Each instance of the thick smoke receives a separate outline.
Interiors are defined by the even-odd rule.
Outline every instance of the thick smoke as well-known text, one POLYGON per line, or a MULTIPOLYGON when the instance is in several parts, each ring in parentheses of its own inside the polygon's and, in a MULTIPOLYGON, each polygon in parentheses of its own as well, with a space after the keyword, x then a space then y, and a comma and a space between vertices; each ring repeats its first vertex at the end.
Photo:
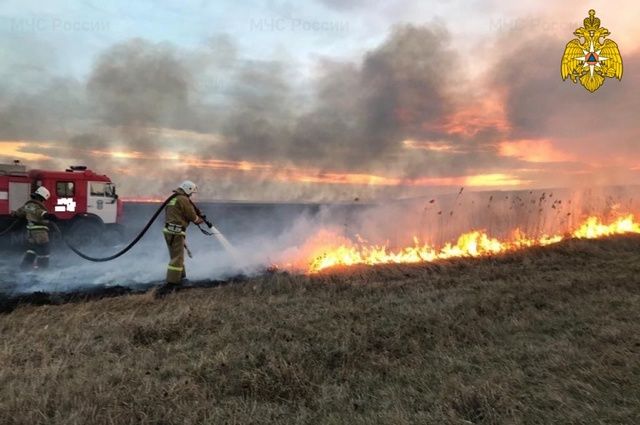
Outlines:
POLYGON ((548 140, 560 151, 570 153, 575 160, 571 163, 566 162, 538 164, 550 172, 551 179, 540 176, 540 182, 551 186, 583 184, 627 184, 638 179, 630 159, 638 154, 636 142, 640 136, 634 112, 640 110, 640 100, 635 94, 634 88, 640 84, 640 55, 638 51, 622 51, 625 71, 622 81, 607 79, 604 87, 595 94, 560 78, 558 68, 552 68, 547 59, 548 52, 563 52, 567 40, 549 35, 533 37, 515 31, 499 43, 496 49, 504 52, 492 69, 494 70, 487 84, 503 88, 505 111, 511 129, 504 139, 548 140))
POLYGON ((100 56, 87 85, 88 94, 98 108, 98 113, 105 124, 116 127, 158 127, 182 128, 185 117, 184 114, 189 112, 189 94, 193 79, 189 71, 171 46, 154 45, 142 40, 134 40, 116 46, 100 56))
POLYGON ((451 109, 451 103, 447 91, 455 77, 457 55, 448 47, 448 34, 441 28, 436 30, 408 26, 397 28, 389 39, 382 45, 366 55, 360 67, 350 67, 325 64, 322 77, 318 85, 318 105, 310 114, 303 116, 297 126, 292 146, 300 152, 310 152, 316 157, 314 150, 329 161, 340 161, 345 168, 351 169, 358 164, 374 164, 379 166, 381 162, 394 162, 396 156, 402 153, 402 141, 410 138, 421 139, 443 136, 435 132, 425 131, 425 127, 442 122, 451 109), (442 70, 454 70, 453 74, 442 70))
POLYGON ((154 195, 165 192, 179 180, 195 176, 203 182, 215 182, 215 189, 203 184, 204 196, 241 199, 266 199, 343 200, 358 196, 402 196, 402 188, 337 185, 297 181, 301 169, 308 178, 336 172, 381 175, 395 178, 444 177, 486 172, 518 164, 518 160, 500 158, 494 146, 501 132, 489 124, 481 128, 471 137, 451 133, 446 127, 448 119, 470 98, 459 90, 466 78, 460 67, 461 59, 451 46, 448 31, 440 25, 418 26, 398 25, 380 45, 365 53, 361 60, 346 62, 323 58, 318 61, 313 79, 301 79, 294 63, 276 59, 259 61, 243 58, 233 40, 224 36, 212 38, 199 48, 190 49, 138 39, 122 42, 99 54, 84 86, 70 80, 52 82, 30 96, 8 97, 0 110, 1 140, 45 140, 49 143, 26 146, 23 151, 44 154, 59 160, 87 163, 111 174, 139 176, 134 183, 130 178, 119 181, 123 194, 154 195), (406 149, 405 140, 434 141, 451 150, 406 149), (200 160, 186 164, 170 158, 175 155, 200 160), (109 157, 108 151, 133 152, 133 156, 109 157), (258 167, 237 169, 240 161, 249 161, 258 167), (235 161, 236 166, 219 166, 219 161, 235 161))
POLYGON ((301 165, 332 168, 337 171, 365 172, 380 171, 384 164, 395 163, 403 152, 402 141, 408 138, 438 137, 443 135, 423 130, 425 126, 436 125, 444 120, 451 107, 447 89, 455 76, 441 69, 455 70, 456 55, 448 46, 448 34, 441 28, 436 30, 407 26, 397 28, 385 43, 366 54, 361 64, 323 60, 318 65, 318 77, 314 83, 313 96, 301 103, 292 91, 287 67, 282 64, 245 64, 237 75, 233 89, 229 115, 224 126, 224 134, 230 142, 225 153, 235 159, 245 158, 257 161, 290 162, 301 165))
POLYGON ((594 95, 585 90, 559 78, 559 72, 548 72, 549 64, 547 60, 539 60, 549 51, 563 52, 566 40, 547 36, 524 41, 514 50, 510 50, 495 67, 497 71, 493 84, 507 89, 505 102, 514 137, 525 138, 540 137, 564 139, 568 137, 580 137, 583 143, 577 144, 576 148, 584 147, 593 148, 602 143, 594 143, 615 131, 616 136, 622 133, 623 139, 629 136, 624 132, 635 129, 630 120, 634 117, 623 111, 638 110, 640 106, 640 101, 629 88, 637 86, 640 81, 640 74, 636 71, 639 58, 638 52, 625 52, 624 60, 626 72, 621 82, 611 79, 606 82, 606 89, 594 95))
POLYGON ((48 78, 36 92, 15 91, 9 86, 0 92, 0 140, 57 140, 65 138, 74 131, 74 127, 88 116, 87 105, 84 101, 83 90, 82 86, 74 80, 62 78, 48 78))

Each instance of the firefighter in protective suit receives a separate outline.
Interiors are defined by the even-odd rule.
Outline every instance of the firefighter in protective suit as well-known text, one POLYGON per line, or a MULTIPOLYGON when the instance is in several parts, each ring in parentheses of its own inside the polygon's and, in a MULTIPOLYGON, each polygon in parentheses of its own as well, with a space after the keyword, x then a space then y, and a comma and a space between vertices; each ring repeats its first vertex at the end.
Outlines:
POLYGON ((43 186, 39 186, 31 196, 31 199, 20 208, 11 214, 17 218, 22 218, 27 220, 28 241, 27 250, 25 253, 20 267, 24 270, 34 268, 39 268, 43 269, 49 266, 50 247, 48 221, 53 215, 49 214, 44 204, 44 202, 50 198, 50 191, 43 186))
POLYGON ((197 185, 191 181, 185 180, 174 192, 176 195, 167 205, 165 209, 165 226, 163 231, 170 257, 166 275, 166 285, 160 288, 156 295, 162 295, 165 293, 175 290, 186 276, 184 261, 186 230, 190 223, 198 224, 203 222, 203 218, 199 217, 193 204, 190 199, 190 195, 197 192, 197 185))

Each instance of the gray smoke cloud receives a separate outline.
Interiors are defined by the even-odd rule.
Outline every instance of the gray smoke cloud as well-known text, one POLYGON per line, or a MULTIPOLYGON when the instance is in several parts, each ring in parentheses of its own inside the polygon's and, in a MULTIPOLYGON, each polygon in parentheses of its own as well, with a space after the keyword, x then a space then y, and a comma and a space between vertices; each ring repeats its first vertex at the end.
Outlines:
POLYGON ((53 140, 66 137, 78 123, 87 117, 86 106, 84 99, 82 85, 77 81, 66 78, 57 77, 48 79, 35 92, 15 91, 9 86, 0 92, 0 140, 17 140, 21 139, 34 140, 53 140))
MULTIPOLYGON (((168 152, 195 156, 203 160, 253 161, 277 169, 281 167, 310 168, 321 174, 327 172, 371 173, 405 178, 458 175, 499 162, 489 147, 495 139, 491 129, 484 129, 486 142, 472 144, 467 140, 452 138, 439 128, 456 107, 452 88, 465 76, 457 72, 459 57, 450 45, 450 36, 443 26, 422 27, 403 25, 395 28, 383 43, 365 54, 361 60, 345 62, 324 58, 318 61, 315 79, 301 82, 296 67, 282 60, 253 60, 242 57, 232 39, 227 36, 213 37, 200 47, 189 50, 171 44, 135 39, 120 43, 99 54, 85 83, 57 79, 30 96, 18 95, 6 98, 0 111, 0 137, 4 140, 55 140, 47 146, 27 147, 26 151, 46 154, 56 158, 66 157, 112 170, 130 168, 151 172, 154 181, 146 188, 156 190, 181 178, 196 175, 205 181, 215 179, 217 196, 223 187, 227 198, 240 198, 274 192, 273 198, 295 196, 330 199, 332 193, 353 192, 338 187, 273 181, 269 169, 243 174, 235 170, 210 169, 205 166, 177 175, 173 172, 169 183, 157 175, 158 170, 168 171, 172 165, 157 157, 151 169, 149 160, 168 152), (435 139, 459 145, 454 152, 407 151, 402 142, 407 139, 435 139), (95 151, 111 150, 141 152, 144 158, 118 160, 95 156, 95 151)), ((360 187, 359 192, 376 192, 360 187)))
POLYGON ((225 135, 232 141, 227 152, 234 158, 271 159, 279 157, 307 165, 339 167, 343 170, 369 170, 387 161, 402 148, 401 142, 406 138, 431 136, 420 129, 422 125, 442 121, 450 107, 444 88, 449 83, 447 74, 439 71, 438 66, 453 68, 456 54, 448 48, 446 31, 407 26, 397 28, 384 44, 367 54, 361 64, 331 62, 327 60, 319 63, 320 77, 315 81, 313 98, 308 99, 309 105, 302 105, 303 113, 297 114, 293 107, 297 105, 288 85, 286 75, 281 64, 262 67, 251 64, 239 73, 231 114, 225 125, 225 135))
POLYGON ((302 104, 295 98, 287 81, 286 72, 274 65, 258 67, 251 63, 250 69, 241 71, 236 82, 230 116, 225 120, 224 135, 230 141, 224 154, 235 159, 247 158, 258 161, 284 161, 338 171, 384 174, 389 171, 402 178, 415 178, 421 176, 458 176, 466 173, 519 162, 498 157, 494 144, 500 135, 496 128, 489 126, 481 129, 472 139, 448 134, 441 126, 457 107, 456 87, 465 77, 459 70, 460 57, 450 46, 449 34, 443 26, 418 27, 405 25, 396 27, 388 38, 378 47, 366 53, 361 62, 341 62, 325 59, 318 63, 318 76, 314 82, 312 96, 302 104), (408 152, 402 142, 409 139, 444 141, 454 147, 450 152, 420 151, 408 152))
POLYGON ((180 128, 186 118, 184 114, 189 112, 189 95, 193 84, 190 72, 178 56, 175 48, 169 45, 153 44, 140 39, 136 39, 113 47, 99 57, 87 84, 87 90, 90 98, 98 108, 98 114, 105 124, 113 126, 164 126, 172 128, 180 128))
POLYGON ((503 41, 502 47, 506 52, 494 67, 493 79, 490 84, 506 89, 505 106, 514 137, 528 138, 535 137, 562 138, 578 136, 588 144, 613 132, 617 135, 622 131, 623 137, 626 130, 633 130, 633 134, 639 135, 632 124, 636 119, 630 111, 639 110, 640 101, 632 89, 640 84, 640 75, 638 65, 640 61, 640 51, 623 52, 625 71, 622 81, 607 79, 603 88, 595 95, 576 85, 560 78, 559 65, 560 58, 567 40, 550 36, 537 37, 533 39, 526 37, 518 37, 518 33, 514 32, 517 42, 512 38, 503 41), (551 66, 544 54, 549 52, 558 52, 557 66, 550 72, 551 66), (508 43, 510 48, 506 49, 508 43))
MULTIPOLYGON (((634 112, 640 110, 640 99, 636 96, 634 88, 640 84, 640 51, 622 51, 625 70, 622 81, 607 79, 603 87, 594 94, 581 87, 560 78, 559 65, 552 67, 546 59, 547 52, 557 52, 558 65, 567 40, 551 35, 533 38, 515 31, 498 46, 504 53, 493 67, 493 72, 488 84, 505 89, 505 110, 511 129, 507 137, 513 139, 532 139, 541 138, 553 141, 555 147, 570 154, 574 159, 574 163, 541 164, 551 172, 576 172, 574 179, 564 179, 561 184, 605 184, 631 182, 637 178, 627 165, 614 160, 604 163, 599 158, 606 157, 613 158, 612 151, 618 159, 635 156, 639 153, 636 141, 640 138, 640 131, 635 123, 637 119, 634 112)), ((559 184, 558 180, 550 180, 551 184, 559 184)))
MULTIPOLYGON (((638 110, 638 99, 625 87, 637 85, 637 54, 625 55, 626 73, 622 84, 611 81, 597 98, 561 80, 544 59, 549 51, 562 51, 562 41, 551 37, 498 40, 502 48, 485 81, 487 93, 494 87, 504 93, 508 131, 491 122, 477 125, 473 134, 450 132, 445 125, 457 112, 482 99, 463 70, 466 59, 452 47, 450 35, 445 26, 434 23, 425 26, 401 25, 393 28, 386 40, 352 61, 319 58, 312 77, 303 77, 295 62, 275 57, 269 61, 246 58, 231 37, 222 35, 211 38, 201 45, 190 49, 141 39, 123 41, 98 54, 85 82, 39 71, 40 81, 27 91, 19 73, 12 74, 0 94, 0 140, 34 141, 23 150, 53 157, 47 164, 56 165, 56 159, 84 163, 121 177, 122 193, 149 195, 164 193, 185 177, 211 183, 202 196, 242 199, 293 199, 316 200, 348 199, 354 196, 404 196, 425 189, 313 183, 327 173, 372 174, 410 180, 422 177, 451 177, 488 173, 507 173, 532 167, 529 162, 499 155, 498 143, 510 139, 558 138, 559 147, 576 144, 575 135, 580 133, 582 150, 592 152, 602 148, 601 140, 614 131, 620 135, 614 142, 624 153, 636 153, 631 141, 638 138, 629 111, 638 110), (403 141, 433 142, 445 149, 408 149, 403 141), (104 151, 136 152, 133 157, 111 158, 104 151), (170 158, 172 154, 201 161, 180 166, 180 162, 170 158), (288 174, 293 179, 303 169, 308 183, 285 181, 288 174), (251 162, 259 166, 239 171, 237 161, 251 162)), ((553 170, 557 164, 536 163, 535 168, 553 170)))

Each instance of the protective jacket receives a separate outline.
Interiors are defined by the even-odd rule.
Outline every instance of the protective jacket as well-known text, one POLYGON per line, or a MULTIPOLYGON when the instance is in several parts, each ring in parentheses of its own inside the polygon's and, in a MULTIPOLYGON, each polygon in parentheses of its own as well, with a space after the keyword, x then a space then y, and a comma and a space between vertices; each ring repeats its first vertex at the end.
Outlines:
POLYGON ((31 199, 25 203, 25 205, 17 210, 14 215, 19 218, 26 218, 27 222, 27 228, 29 236, 29 241, 38 244, 49 243, 49 237, 48 235, 49 229, 47 225, 49 221, 44 218, 47 213, 47 209, 41 201, 35 199, 31 199))
POLYGON ((49 265, 50 250, 48 220, 44 219, 48 212, 43 202, 37 199, 31 199, 25 203, 25 205, 12 214, 18 218, 24 218, 27 220, 28 240, 27 248, 21 264, 21 269, 38 268, 47 268, 49 265))
POLYGON ((164 232, 171 234, 180 234, 184 236, 189 223, 197 221, 198 217, 193 205, 188 197, 182 189, 178 189, 174 192, 178 194, 170 201, 165 210, 165 227, 164 232))

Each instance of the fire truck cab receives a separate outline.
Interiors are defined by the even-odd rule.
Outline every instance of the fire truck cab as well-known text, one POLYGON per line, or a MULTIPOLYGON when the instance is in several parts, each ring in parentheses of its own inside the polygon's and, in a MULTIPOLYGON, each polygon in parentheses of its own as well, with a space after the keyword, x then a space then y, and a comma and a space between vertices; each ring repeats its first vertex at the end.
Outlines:
POLYGON ((23 205, 38 186, 45 186, 52 195, 45 203, 48 211, 56 216, 59 225, 69 231, 74 239, 92 239, 107 228, 116 226, 121 222, 123 206, 116 193, 116 185, 105 175, 98 174, 84 166, 73 166, 63 171, 55 171, 36 169, 27 171, 26 167, 18 162, 12 164, 0 164, 0 220, 7 221, 11 219, 11 213, 23 205))

